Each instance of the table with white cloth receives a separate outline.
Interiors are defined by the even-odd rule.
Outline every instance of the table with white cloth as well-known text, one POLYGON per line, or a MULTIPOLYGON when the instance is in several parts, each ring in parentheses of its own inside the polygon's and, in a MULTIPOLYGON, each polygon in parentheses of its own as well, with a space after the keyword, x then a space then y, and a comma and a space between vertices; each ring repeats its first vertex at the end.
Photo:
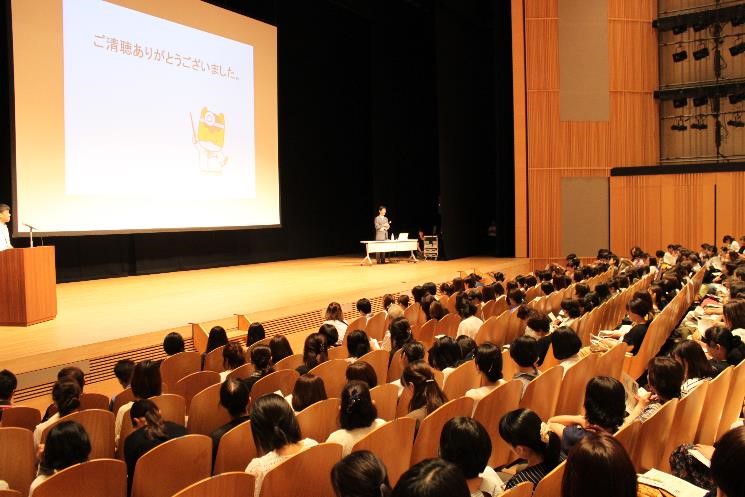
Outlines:
POLYGON ((410 251, 409 262, 417 262, 414 252, 418 248, 416 239, 408 239, 404 240, 378 240, 362 241, 360 242, 366 246, 366 256, 361 263, 371 265, 370 254, 375 253, 400 252, 410 251))

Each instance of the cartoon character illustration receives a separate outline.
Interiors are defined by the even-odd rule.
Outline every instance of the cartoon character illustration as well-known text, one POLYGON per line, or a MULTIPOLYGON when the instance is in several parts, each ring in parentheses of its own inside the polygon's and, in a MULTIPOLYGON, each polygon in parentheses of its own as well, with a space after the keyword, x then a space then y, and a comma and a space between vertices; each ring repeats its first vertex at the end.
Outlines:
POLYGON ((220 174, 228 161, 228 157, 224 154, 223 150, 225 138, 225 117, 223 113, 217 114, 211 111, 206 107, 202 107, 197 130, 194 127, 194 121, 191 112, 190 117, 192 122, 193 142, 197 148, 199 155, 199 165, 200 169, 203 173, 214 174, 220 174))

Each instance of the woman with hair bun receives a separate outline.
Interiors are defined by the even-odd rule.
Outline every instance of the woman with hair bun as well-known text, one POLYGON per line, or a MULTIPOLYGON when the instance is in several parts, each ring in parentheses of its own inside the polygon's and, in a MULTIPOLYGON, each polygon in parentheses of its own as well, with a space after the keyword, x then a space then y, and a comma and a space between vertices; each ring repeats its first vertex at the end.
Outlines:
POLYGON ((326 442, 342 444, 342 456, 350 454, 354 445, 361 439, 375 429, 385 424, 385 420, 377 418, 377 410, 371 399, 368 385, 361 381, 349 381, 342 391, 339 418, 339 424, 342 428, 330 434, 326 442))
POLYGON ((77 382, 69 379, 57 380, 52 389, 52 397, 54 404, 57 408, 57 412, 47 420, 37 425, 33 433, 34 447, 38 448, 41 443, 41 438, 45 429, 57 422, 60 418, 79 410, 80 404, 81 387, 77 382))

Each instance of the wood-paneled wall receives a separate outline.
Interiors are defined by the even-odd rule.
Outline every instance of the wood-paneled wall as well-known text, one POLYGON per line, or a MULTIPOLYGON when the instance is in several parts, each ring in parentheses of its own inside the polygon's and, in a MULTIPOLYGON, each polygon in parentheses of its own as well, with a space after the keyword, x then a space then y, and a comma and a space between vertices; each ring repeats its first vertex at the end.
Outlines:
POLYGON ((696 250, 704 242, 721 245, 722 235, 729 234, 737 238, 745 234, 745 172, 678 174, 611 178, 611 203, 614 213, 611 225, 611 249, 618 254, 627 255, 630 247, 637 245, 650 253, 671 243, 678 243, 696 250))
MULTIPOLYGON (((528 245, 530 257, 562 257, 560 178, 568 176, 608 176, 611 167, 655 164, 659 158, 659 143, 658 106, 652 95, 658 84, 657 35, 651 23, 656 14, 656 0, 609 0, 609 26, 608 49, 610 77, 610 120, 606 122, 560 122, 559 114, 558 0, 524 0, 525 50, 525 75, 527 98, 527 127, 528 245)), ((525 207, 516 204, 516 211, 525 207)))

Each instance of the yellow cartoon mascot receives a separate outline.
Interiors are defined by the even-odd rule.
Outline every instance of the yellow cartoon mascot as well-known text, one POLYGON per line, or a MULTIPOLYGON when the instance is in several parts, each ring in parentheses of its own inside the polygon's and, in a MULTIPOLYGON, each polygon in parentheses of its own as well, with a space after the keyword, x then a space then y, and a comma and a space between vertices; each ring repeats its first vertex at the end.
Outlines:
POLYGON ((223 150, 225 138, 225 118, 223 113, 217 114, 211 111, 207 107, 203 107, 201 112, 197 129, 194 130, 193 116, 192 119, 193 143, 197 147, 199 155, 199 165, 201 172, 209 174, 220 174, 227 163, 228 157, 224 154, 223 150))

